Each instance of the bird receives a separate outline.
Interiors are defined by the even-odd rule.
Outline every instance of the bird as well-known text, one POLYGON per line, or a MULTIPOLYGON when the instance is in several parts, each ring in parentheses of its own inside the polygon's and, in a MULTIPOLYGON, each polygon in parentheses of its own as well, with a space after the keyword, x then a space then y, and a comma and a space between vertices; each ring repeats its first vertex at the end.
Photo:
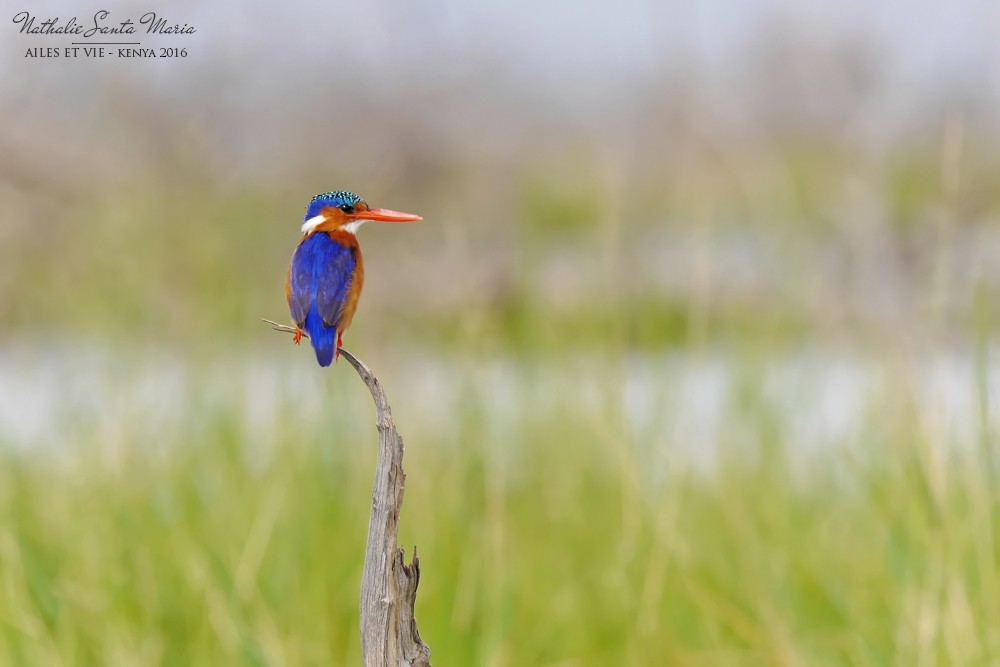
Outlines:
POLYGON ((407 223, 423 220, 420 216, 381 208, 372 208, 357 194, 347 191, 332 191, 315 195, 308 204, 301 230, 303 235, 291 258, 285 285, 286 298, 295 327, 294 343, 298 344, 307 332, 320 367, 326 367, 339 357, 343 334, 349 327, 356 311, 364 281, 364 272, 362 254, 356 235, 359 228, 368 221, 407 223))

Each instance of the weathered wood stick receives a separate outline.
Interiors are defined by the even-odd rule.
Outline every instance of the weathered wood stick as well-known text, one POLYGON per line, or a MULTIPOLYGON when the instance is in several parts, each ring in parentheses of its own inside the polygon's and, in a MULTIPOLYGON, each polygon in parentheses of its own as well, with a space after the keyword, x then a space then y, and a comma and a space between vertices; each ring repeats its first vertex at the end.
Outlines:
MULTIPOLYGON (((339 352, 352 366, 371 393, 375 406, 379 444, 360 600, 360 624, 363 662, 365 667, 430 667, 428 646, 421 640, 414 616, 414 608, 420 572, 416 549, 410 564, 404 564, 405 554, 398 546, 397 537, 398 521, 403 498, 405 475, 402 466, 404 445, 392 419, 391 409, 378 379, 367 366, 343 348, 339 352)), ((276 330, 294 334, 294 328, 264 319, 276 330)))

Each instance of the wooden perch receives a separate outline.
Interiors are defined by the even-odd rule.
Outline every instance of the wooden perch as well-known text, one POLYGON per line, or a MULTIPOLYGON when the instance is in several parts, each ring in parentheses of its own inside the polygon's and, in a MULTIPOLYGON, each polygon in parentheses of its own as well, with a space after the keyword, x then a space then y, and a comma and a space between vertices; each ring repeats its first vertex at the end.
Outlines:
MULTIPOLYGON (((390 407, 380 382, 367 366, 344 348, 340 348, 340 353, 352 366, 371 393, 375 406, 379 445, 360 599, 360 624, 363 664, 367 667, 430 667, 428 646, 420 639, 414 615, 414 608, 420 572, 416 549, 410 564, 405 564, 405 551, 397 546, 397 530, 405 483, 405 474, 402 467, 404 444, 394 425, 390 407)), ((276 330, 294 334, 296 329, 264 319, 276 330)))

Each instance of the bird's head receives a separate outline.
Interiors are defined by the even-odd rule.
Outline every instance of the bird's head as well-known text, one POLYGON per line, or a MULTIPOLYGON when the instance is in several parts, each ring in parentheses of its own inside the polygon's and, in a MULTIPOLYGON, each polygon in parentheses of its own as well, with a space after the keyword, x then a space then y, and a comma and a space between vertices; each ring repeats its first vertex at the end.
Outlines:
POLYGON ((420 221, 421 216, 380 208, 371 208, 359 195, 346 191, 334 191, 315 195, 308 206, 302 227, 303 234, 308 234, 322 224, 326 224, 330 228, 356 233, 359 227, 368 221, 394 222, 398 223, 420 221))

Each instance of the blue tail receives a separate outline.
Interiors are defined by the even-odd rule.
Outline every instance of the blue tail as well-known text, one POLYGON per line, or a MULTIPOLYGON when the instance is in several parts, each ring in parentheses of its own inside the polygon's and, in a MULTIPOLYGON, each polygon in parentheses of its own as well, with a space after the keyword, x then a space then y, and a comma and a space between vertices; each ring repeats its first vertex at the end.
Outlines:
POLYGON ((307 314, 304 325, 305 331, 309 334, 311 343, 314 349, 319 366, 326 367, 331 364, 335 353, 337 336, 335 327, 327 326, 319 314, 314 301, 307 314))

